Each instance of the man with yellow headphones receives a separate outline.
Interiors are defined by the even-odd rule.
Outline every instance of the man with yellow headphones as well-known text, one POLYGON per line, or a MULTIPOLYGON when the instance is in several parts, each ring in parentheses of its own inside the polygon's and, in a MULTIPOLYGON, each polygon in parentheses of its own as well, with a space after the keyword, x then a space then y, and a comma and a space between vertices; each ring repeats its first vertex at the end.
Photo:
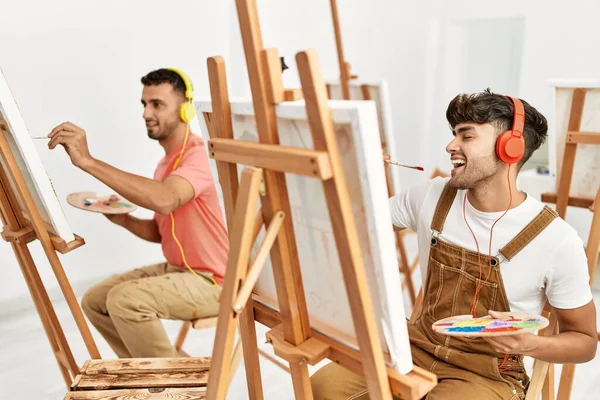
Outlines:
POLYGON ((125 198, 140 206, 155 212, 153 220, 142 220, 126 214, 106 215, 112 222, 123 227, 142 239, 161 244, 165 262, 137 269, 111 277, 90 288, 83 297, 82 308, 90 321, 104 337, 119 357, 175 357, 179 355, 170 341, 159 318, 186 320, 217 315, 228 250, 228 237, 215 186, 213 181, 203 140, 189 131, 189 123, 195 116, 192 83, 183 72, 173 69, 160 69, 149 73, 141 79, 143 86, 142 101, 148 137, 158 141, 165 151, 165 156, 159 162, 152 179, 128 173, 92 157, 89 153, 85 130, 67 121, 50 132, 49 148, 53 149, 60 145, 65 149, 73 164, 101 181, 125 198))

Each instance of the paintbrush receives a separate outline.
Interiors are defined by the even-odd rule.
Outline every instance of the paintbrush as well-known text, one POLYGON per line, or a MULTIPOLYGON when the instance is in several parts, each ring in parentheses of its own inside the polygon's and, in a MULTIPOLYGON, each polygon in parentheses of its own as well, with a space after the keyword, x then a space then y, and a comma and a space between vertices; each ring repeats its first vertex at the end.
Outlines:
POLYGON ((420 166, 411 166, 405 165, 395 161, 388 160, 384 160, 385 163, 389 164, 403 167, 417 170, 422 171, 424 171, 424 168, 420 166))

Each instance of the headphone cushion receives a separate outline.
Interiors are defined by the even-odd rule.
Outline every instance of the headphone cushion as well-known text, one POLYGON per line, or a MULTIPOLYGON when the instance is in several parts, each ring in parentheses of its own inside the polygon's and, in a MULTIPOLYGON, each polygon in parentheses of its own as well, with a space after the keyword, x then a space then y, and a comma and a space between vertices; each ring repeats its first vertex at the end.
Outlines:
POLYGON ((181 105, 179 115, 180 113, 180 118, 183 122, 188 123, 192 120, 193 120, 196 115, 196 113, 194 107, 192 103, 186 103, 181 105))
POLYGON ((497 138, 496 145, 496 153, 499 159, 504 162, 510 164, 516 163, 523 157, 525 146, 523 137, 518 137, 512 136, 512 131, 506 131, 497 138))

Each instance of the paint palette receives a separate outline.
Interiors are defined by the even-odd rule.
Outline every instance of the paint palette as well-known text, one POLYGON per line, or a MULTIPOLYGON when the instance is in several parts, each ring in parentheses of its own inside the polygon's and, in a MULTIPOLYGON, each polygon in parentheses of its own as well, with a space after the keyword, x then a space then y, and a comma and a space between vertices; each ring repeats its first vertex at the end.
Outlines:
POLYGON ((134 211, 138 207, 130 202, 115 195, 100 197, 96 196, 96 193, 88 192, 71 193, 67 198, 67 202, 74 207, 89 211, 107 214, 125 214, 134 211))
POLYGON ((525 313, 509 312, 503 312, 503 318, 498 319, 488 316, 475 318, 471 315, 461 315, 447 318, 437 321, 432 325, 432 329, 438 333, 450 336, 477 337, 492 336, 506 336, 538 331, 548 326, 549 322, 545 317, 525 313))

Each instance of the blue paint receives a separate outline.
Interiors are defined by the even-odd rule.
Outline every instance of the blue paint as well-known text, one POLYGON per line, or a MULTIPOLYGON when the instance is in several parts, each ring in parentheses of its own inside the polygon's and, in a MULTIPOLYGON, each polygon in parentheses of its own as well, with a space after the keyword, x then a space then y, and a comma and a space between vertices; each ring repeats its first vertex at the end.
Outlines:
POLYGON ((451 327, 446 330, 449 332, 480 332, 486 327, 481 326, 473 327, 468 326, 466 327, 451 327))

